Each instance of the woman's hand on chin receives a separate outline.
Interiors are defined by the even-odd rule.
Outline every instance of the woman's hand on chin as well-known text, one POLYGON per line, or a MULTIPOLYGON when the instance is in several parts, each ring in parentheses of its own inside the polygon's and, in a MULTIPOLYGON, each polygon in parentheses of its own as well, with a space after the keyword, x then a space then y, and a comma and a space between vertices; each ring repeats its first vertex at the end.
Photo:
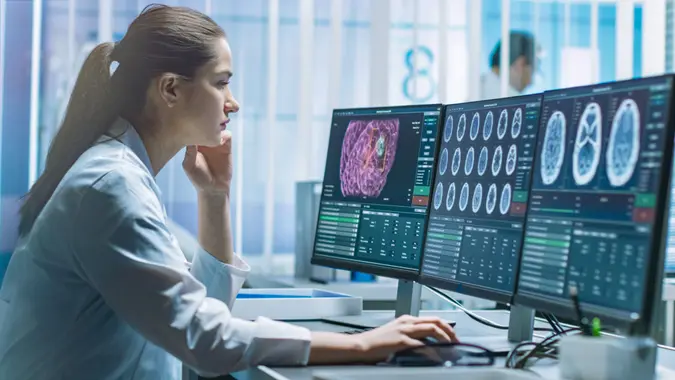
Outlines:
POLYGON ((232 174, 233 174, 232 151, 232 136, 230 131, 225 130, 221 134, 221 140, 219 145, 214 147, 199 146, 193 145, 186 147, 185 156, 183 162, 183 168, 198 193, 211 196, 229 196, 232 174))

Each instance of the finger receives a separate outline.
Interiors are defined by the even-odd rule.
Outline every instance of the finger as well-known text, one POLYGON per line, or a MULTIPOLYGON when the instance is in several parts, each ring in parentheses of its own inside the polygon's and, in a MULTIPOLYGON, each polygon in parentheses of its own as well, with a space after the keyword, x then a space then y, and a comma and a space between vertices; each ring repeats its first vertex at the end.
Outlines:
POLYGON ((449 336, 452 341, 458 341, 457 335, 451 325, 444 320, 440 318, 436 317, 420 317, 416 319, 415 323, 418 324, 422 323, 433 324, 437 326, 445 332, 449 336))
POLYGON ((408 348, 416 347, 420 347, 426 345, 421 341, 404 335, 402 342, 403 347, 408 348))
POLYGON ((187 169, 195 166, 198 149, 196 145, 188 145, 185 151, 185 155, 182 163, 184 168, 187 169))
POLYGON ((405 327, 403 332, 410 337, 419 339, 421 338, 432 337, 441 342, 448 342, 452 339, 439 327, 434 324, 413 324, 405 327))
POLYGON ((227 130, 225 130, 221 132, 221 145, 229 147, 231 147, 232 136, 231 131, 227 130))
POLYGON ((432 316, 421 316, 415 318, 415 323, 430 323, 437 324, 441 322, 443 322, 443 320, 438 317, 432 316))

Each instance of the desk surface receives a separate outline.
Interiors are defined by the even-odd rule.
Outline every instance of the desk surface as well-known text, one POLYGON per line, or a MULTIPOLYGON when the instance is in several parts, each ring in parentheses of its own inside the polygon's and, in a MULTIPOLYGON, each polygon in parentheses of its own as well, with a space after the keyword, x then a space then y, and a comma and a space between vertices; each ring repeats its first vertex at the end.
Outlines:
MULTIPOLYGON (((240 380, 312 380, 313 371, 324 370, 337 371, 362 367, 377 370, 374 366, 317 366, 298 368, 269 368, 261 365, 257 368, 232 374, 235 379, 240 380)), ((451 311, 434 312, 430 311, 422 311, 421 315, 433 315, 457 322, 456 330, 461 339, 467 342, 471 342, 471 337, 502 336, 506 337, 506 331, 493 329, 475 322, 461 312, 451 311)), ((658 365, 669 370, 675 371, 675 350, 660 348, 658 354, 658 365)), ((314 331, 331 331, 338 332, 347 330, 348 328, 319 321, 297 323, 314 331)), ((532 368, 544 378, 549 379, 559 379, 557 364, 552 361, 547 364, 539 364, 532 368)), ((482 311, 476 313, 490 319, 498 324, 508 324, 508 311, 482 311)), ((387 312, 365 312, 374 316, 378 314, 387 315, 387 312)), ((547 327, 547 324, 538 321, 537 326, 547 327)), ((669 376, 660 376, 659 379, 674 378, 669 376)))
MULTIPOLYGON (((248 285, 253 288, 312 288, 347 294, 357 297, 361 297, 365 301, 396 301, 397 293, 398 282, 387 279, 373 282, 332 281, 326 284, 322 284, 310 281, 306 279, 301 279, 290 277, 274 277, 251 274, 247 280, 248 285)), ((452 293, 453 297, 463 302, 465 306, 471 309, 481 309, 494 308, 495 302, 490 301, 457 293, 452 293)), ((441 299, 427 288, 423 286, 421 297, 422 301, 437 301, 441 299)), ((441 301, 444 305, 447 301, 441 301)))

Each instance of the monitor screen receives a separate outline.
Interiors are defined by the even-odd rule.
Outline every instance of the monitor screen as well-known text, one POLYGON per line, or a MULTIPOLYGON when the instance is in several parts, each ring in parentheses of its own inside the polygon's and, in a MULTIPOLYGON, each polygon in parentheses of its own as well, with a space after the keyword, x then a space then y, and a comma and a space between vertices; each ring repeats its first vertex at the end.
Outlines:
POLYGON ((420 264, 435 165, 439 124, 442 117, 442 105, 433 105, 334 110, 333 115, 313 253, 312 263, 342 269, 360 271, 378 275, 404 279, 417 279, 420 264))
POLYGON ((576 286, 584 313, 599 316, 620 326, 630 324, 647 316, 656 281, 655 262, 660 255, 670 172, 670 160, 672 153, 672 130, 669 126, 672 77, 664 76, 546 92, 542 104, 542 110, 516 298, 517 303, 572 318, 576 315, 569 294, 569 286, 576 286))
POLYGON ((675 180, 675 168, 674 166, 671 176, 671 201, 669 205, 668 232, 666 252, 665 263, 665 272, 668 277, 672 277, 675 276, 675 180))
POLYGON ((447 106, 433 193, 421 273, 421 282, 454 291, 502 302, 510 302, 515 287, 531 173, 542 96, 539 94, 452 105, 447 106))

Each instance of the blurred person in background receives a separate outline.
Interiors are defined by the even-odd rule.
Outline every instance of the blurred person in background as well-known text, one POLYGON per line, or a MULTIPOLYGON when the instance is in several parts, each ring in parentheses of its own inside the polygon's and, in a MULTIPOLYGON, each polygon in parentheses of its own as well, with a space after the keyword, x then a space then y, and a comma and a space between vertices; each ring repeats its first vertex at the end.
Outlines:
MULTIPOLYGON (((510 33, 509 46, 509 72, 504 74, 508 76, 507 97, 522 95, 527 88, 532 84, 538 61, 538 49, 533 35, 527 32, 513 31, 510 33)), ((501 98, 501 81, 500 77, 501 61, 501 41, 499 41, 493 50, 490 57, 490 70, 481 76, 481 88, 480 99, 488 99, 501 98)))

